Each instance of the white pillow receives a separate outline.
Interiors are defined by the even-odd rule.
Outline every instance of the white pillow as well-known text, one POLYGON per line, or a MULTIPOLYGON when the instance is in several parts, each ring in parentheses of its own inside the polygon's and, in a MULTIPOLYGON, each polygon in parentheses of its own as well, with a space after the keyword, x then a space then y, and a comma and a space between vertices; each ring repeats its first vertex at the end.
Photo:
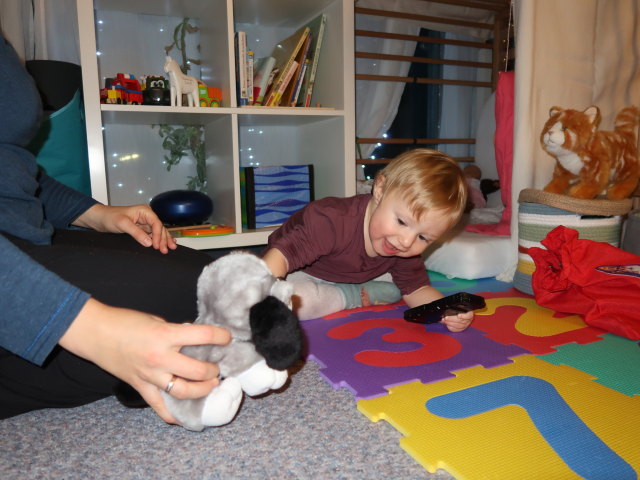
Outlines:
POLYGON ((506 271, 510 265, 508 252, 513 248, 511 244, 510 237, 489 235, 469 232, 463 230, 448 240, 437 242, 425 252, 425 264, 428 270, 440 273, 450 278, 473 279, 494 277, 506 271))

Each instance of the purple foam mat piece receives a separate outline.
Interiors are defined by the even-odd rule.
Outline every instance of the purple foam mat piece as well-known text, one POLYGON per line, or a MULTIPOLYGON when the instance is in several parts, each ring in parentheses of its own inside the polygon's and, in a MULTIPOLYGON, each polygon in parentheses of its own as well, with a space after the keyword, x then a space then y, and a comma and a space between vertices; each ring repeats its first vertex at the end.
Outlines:
POLYGON ((334 389, 343 387, 352 392, 357 400, 376 397, 387 393, 387 388, 416 380, 426 383, 442 380, 453 376, 451 372, 479 365, 489 368, 510 363, 513 357, 531 353, 527 350, 513 345, 503 345, 485 337, 483 333, 471 327, 461 333, 451 333, 442 324, 422 325, 404 321, 403 314, 407 307, 403 306, 363 309, 345 315, 309 320, 302 323, 308 341, 308 359, 316 361, 322 367, 320 373, 334 389))

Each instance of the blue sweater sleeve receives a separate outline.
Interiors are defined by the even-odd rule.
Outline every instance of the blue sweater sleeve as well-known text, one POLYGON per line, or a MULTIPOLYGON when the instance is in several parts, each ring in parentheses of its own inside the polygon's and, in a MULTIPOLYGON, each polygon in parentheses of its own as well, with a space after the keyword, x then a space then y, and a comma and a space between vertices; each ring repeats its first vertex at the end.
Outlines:
POLYGON ((42 364, 89 298, 89 294, 68 283, 33 260, 1 234, 5 232, 36 244, 50 244, 53 227, 68 228, 71 222, 97 202, 39 172, 34 156, 25 148, 38 127, 41 110, 40 99, 33 80, 21 65, 14 51, 0 33, 0 346, 36 364, 42 364))
POLYGON ((15 52, 0 34, 0 232, 5 232, 37 244, 49 244, 54 228, 68 228, 73 220, 97 202, 93 199, 58 182, 39 171, 34 157, 26 148, 39 126, 42 111, 38 92, 33 80, 21 65, 15 52))
POLYGON ((59 182, 43 173, 39 174, 39 181, 40 191, 39 198, 43 205, 45 218, 56 228, 66 229, 79 216, 91 207, 99 202, 59 182))
POLYGON ((36 364, 41 365, 66 331, 88 299, 90 295, 71 285, 33 260, 0 234, 0 312, 0 345, 10 351, 36 364))

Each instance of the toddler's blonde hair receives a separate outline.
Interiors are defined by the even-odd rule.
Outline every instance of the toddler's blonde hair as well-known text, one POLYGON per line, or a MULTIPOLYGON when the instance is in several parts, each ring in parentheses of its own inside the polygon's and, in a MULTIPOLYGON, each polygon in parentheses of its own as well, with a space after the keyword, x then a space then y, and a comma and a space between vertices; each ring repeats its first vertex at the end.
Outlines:
POLYGON ((414 215, 419 218, 429 210, 434 209, 442 210, 448 213, 452 225, 458 221, 464 211, 467 201, 467 186, 462 170, 454 160, 448 155, 439 151, 430 149, 413 149, 398 156, 379 172, 378 176, 384 177, 383 192, 398 191, 410 207, 414 215))

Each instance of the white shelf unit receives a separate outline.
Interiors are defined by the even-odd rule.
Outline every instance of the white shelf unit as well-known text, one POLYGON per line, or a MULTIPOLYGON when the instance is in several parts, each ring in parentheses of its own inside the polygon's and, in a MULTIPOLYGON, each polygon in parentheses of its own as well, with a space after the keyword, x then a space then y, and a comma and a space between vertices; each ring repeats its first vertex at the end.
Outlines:
MULTIPOLYGON (((187 177, 196 172, 187 158, 168 173, 162 162, 162 140, 152 125, 203 125, 207 170, 207 193, 215 203, 211 221, 233 226, 235 234, 212 237, 179 239, 179 243, 198 249, 226 248, 265 244, 272 229, 247 230, 242 227, 240 168, 256 162, 263 165, 314 164, 315 198, 355 194, 355 126, 353 46, 353 0, 93 0, 77 0, 92 195, 101 202, 116 205, 147 202, 153 196, 164 191, 185 188, 187 177), (256 107, 236 107, 233 33, 244 29, 257 57, 268 55, 276 42, 286 37, 321 13, 327 14, 327 23, 314 90, 313 108, 256 107), (132 73, 137 77, 147 74, 163 75, 164 49, 176 23, 187 17, 199 28, 198 34, 199 78, 208 85, 220 87, 223 93, 222 107, 218 108, 99 104, 99 92, 105 79, 119 73, 132 73)), ((178 54, 172 50, 171 55, 178 61, 178 54)))

